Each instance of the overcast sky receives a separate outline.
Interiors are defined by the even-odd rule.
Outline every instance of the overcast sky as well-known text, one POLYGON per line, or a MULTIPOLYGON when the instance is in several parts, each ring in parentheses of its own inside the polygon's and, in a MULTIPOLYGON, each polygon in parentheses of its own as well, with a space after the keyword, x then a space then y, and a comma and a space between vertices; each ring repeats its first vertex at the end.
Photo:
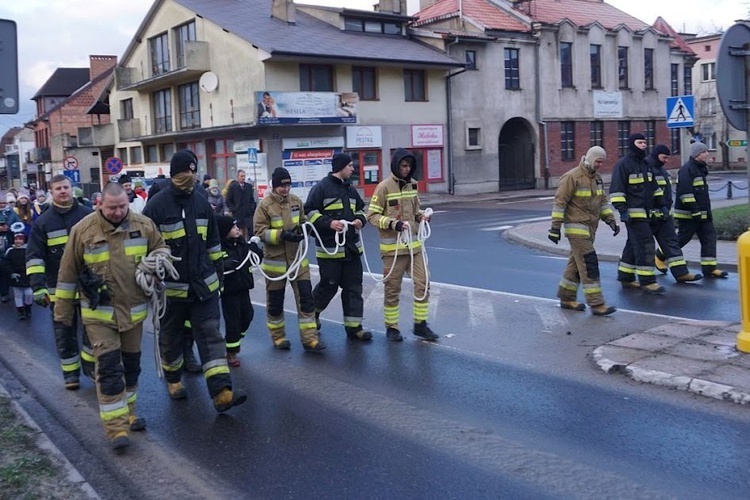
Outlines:
MULTIPOLYGON (((31 98, 57 67, 88 67, 88 56, 92 54, 121 56, 154 0, 0 0, 0 19, 10 19, 16 21, 18 29, 20 88, 20 111, 18 115, 0 115, 0 135, 10 127, 21 125, 34 117, 35 109, 31 98)), ((750 0, 607 0, 610 4, 650 24, 660 15, 677 30, 705 34, 728 28, 737 19, 750 17, 750 0)), ((340 6, 370 10, 376 0, 307 0, 301 3, 340 6)), ((418 0, 409 0, 409 14, 418 10, 418 0)))

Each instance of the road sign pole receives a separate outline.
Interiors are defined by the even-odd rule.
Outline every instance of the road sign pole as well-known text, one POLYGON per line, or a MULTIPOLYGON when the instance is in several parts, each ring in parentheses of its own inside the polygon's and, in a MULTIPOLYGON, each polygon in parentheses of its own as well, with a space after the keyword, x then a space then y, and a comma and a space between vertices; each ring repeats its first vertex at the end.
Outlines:
MULTIPOLYGON (((737 349, 742 352, 750 353, 750 269, 748 269, 750 261, 750 229, 741 235, 737 240, 738 260, 738 270, 740 298, 741 324, 741 330, 737 336, 737 349)), ((744 101, 746 144, 750 146, 750 52, 748 48, 749 44, 745 44, 744 67, 745 89, 745 101, 744 101)), ((746 151, 745 158, 748 180, 748 186, 750 186, 750 156, 746 151)))

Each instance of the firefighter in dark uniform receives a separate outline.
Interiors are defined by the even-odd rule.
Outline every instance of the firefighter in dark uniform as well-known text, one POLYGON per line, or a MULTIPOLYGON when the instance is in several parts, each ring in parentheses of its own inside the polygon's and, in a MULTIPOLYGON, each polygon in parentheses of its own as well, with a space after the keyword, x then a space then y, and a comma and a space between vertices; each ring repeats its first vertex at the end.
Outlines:
POLYGON ((660 144, 655 146, 650 155, 646 159, 663 193, 665 204, 668 210, 667 214, 655 212, 651 222, 652 230, 658 244, 655 260, 655 267, 663 273, 671 272, 678 283, 683 283, 701 280, 703 275, 690 273, 680 247, 675 229, 674 220, 670 213, 673 205, 673 199, 670 175, 664 167, 672 151, 665 145, 660 144))
POLYGON ((696 142, 691 145, 689 160, 680 169, 678 174, 677 195, 675 206, 675 218, 678 222, 678 242, 680 247, 685 246, 697 233, 701 246, 701 265, 704 275, 710 278, 727 278, 728 273, 717 268, 716 241, 717 237, 713 222, 709 192, 709 186, 706 178, 708 174, 707 162, 708 158, 708 149, 706 145, 700 142, 696 142))
POLYGON ((316 256, 319 267, 320 280, 313 291, 317 327, 320 329, 319 315, 328 306, 340 287, 345 329, 348 338, 365 341, 372 340, 371 332, 362 329, 363 309, 362 289, 363 277, 363 269, 361 259, 362 245, 358 231, 365 225, 364 203, 357 191, 348 181, 354 170, 351 157, 343 153, 337 153, 332 160, 332 171, 311 189, 305 204, 305 213, 320 235, 322 242, 316 240, 316 256), (344 247, 336 249, 336 232, 346 230, 346 238, 344 247), (342 220, 350 221, 351 225, 344 224, 342 220))
MULTIPOLYGON (((26 271, 37 304, 51 308, 54 318, 54 300, 60 262, 72 227, 90 213, 93 209, 80 204, 73 196, 70 180, 63 174, 53 176, 49 183, 51 202, 49 207, 33 223, 26 254, 26 271)), ((94 355, 85 328, 83 328, 82 348, 78 338, 78 314, 68 326, 53 321, 55 340, 61 364, 65 387, 71 390, 79 389, 79 373, 82 366, 84 374, 94 377, 94 355)))
POLYGON ((220 329, 219 295, 223 277, 222 254, 219 233, 211 207, 206 198, 195 192, 195 174, 197 167, 194 153, 181 149, 172 156, 170 164, 170 185, 160 191, 147 204, 142 213, 154 221, 174 256, 181 259, 173 263, 180 277, 175 281, 165 280, 167 305, 161 326, 160 347, 163 368, 168 385, 169 396, 173 399, 185 399, 188 393, 181 382, 183 363, 183 332, 186 319, 190 321, 210 396, 217 411, 222 412, 245 402, 247 397, 243 390, 232 390, 232 382, 226 356, 226 349, 220 329))
MULTIPOLYGON (((285 168, 277 167, 272 174, 272 191, 265 196, 255 211, 254 220, 254 234, 264 242, 264 258, 261 268, 266 275, 275 278, 285 275, 295 259, 298 247, 304 237, 299 228, 306 220, 301 199, 290 192, 292 181, 291 176, 285 168)), ((327 346, 319 339, 314 314, 315 310, 308 261, 305 256, 294 279, 289 279, 294 294, 298 312, 298 325, 301 342, 305 351, 320 352, 327 346)), ((287 278, 276 280, 266 279, 267 324, 274 347, 278 349, 290 349, 291 343, 286 337, 284 313, 284 300, 287 278)))
POLYGON ((128 195, 120 184, 110 183, 103 188, 102 203, 98 211, 87 216, 73 228, 61 262, 56 297, 55 320, 69 326, 76 314, 75 297, 80 290, 81 319, 87 327, 96 357, 96 383, 100 417, 113 448, 119 450, 129 446, 129 432, 146 430, 145 418, 136 415, 137 388, 139 379, 143 323, 148 316, 148 298, 136 280, 136 268, 141 259, 153 251, 167 249, 164 240, 151 220, 129 209, 128 195))
POLYGON ((632 288, 641 289, 644 293, 661 294, 665 289, 656 282, 656 272, 654 267, 655 245, 650 223, 654 211, 661 212, 662 216, 668 216, 668 211, 663 199, 663 193, 645 159, 646 139, 641 133, 630 134, 628 141, 628 151, 616 164, 613 171, 610 188, 610 201, 620 215, 620 220, 625 223, 628 234, 628 240, 618 266, 618 278, 624 288, 632 288))

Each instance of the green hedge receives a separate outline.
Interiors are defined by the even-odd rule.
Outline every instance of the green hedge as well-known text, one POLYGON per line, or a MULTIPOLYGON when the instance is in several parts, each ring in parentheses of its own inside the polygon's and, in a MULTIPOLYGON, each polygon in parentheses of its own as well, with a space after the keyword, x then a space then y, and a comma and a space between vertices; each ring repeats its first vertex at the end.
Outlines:
POLYGON ((746 204, 741 204, 712 210, 714 223, 716 230, 718 239, 735 241, 739 236, 750 228, 750 205, 746 204))

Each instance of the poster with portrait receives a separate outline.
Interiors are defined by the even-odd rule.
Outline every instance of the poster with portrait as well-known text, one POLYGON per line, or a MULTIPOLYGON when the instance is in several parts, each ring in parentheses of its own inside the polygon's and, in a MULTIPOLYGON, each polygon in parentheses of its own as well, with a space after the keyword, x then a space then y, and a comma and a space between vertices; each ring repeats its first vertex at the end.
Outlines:
POLYGON ((264 91, 256 92, 257 114, 257 124, 262 125, 304 125, 327 124, 357 124, 358 93, 308 92, 286 92, 264 91))

